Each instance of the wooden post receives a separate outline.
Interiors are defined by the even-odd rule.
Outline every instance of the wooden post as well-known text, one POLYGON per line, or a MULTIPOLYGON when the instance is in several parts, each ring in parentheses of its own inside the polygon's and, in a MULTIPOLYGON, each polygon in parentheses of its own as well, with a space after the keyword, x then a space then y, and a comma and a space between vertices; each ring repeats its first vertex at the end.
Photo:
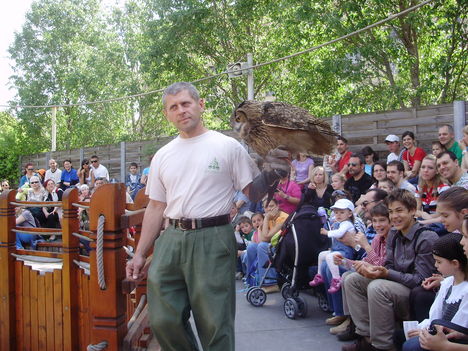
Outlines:
POLYGON ((78 314, 79 310, 78 297, 78 273, 79 269, 73 261, 74 260, 79 261, 79 239, 71 233, 79 231, 79 222, 77 208, 71 204, 78 202, 78 190, 74 188, 72 189, 67 189, 64 194, 62 199, 63 205, 62 231, 63 251, 62 285, 63 299, 63 330, 64 350, 74 351, 79 349, 79 321, 78 314))
POLYGON ((16 323, 15 282, 15 260, 11 253, 15 251, 15 233, 11 231, 15 224, 15 208, 9 203, 15 199, 16 191, 12 190, 3 192, 0 196, 0 350, 5 351, 12 351, 16 350, 16 323))
POLYGON ((107 341, 109 346, 106 350, 113 351, 120 350, 122 342, 127 331, 126 322, 126 300, 121 287, 122 282, 125 277, 125 253, 123 249, 124 234, 121 228, 121 217, 125 212, 125 185, 121 183, 103 185, 96 191, 91 199, 90 208, 90 229, 95 233, 92 237, 96 240, 99 215, 105 216, 104 231, 103 256, 106 290, 101 290, 98 283, 98 270, 96 256, 96 242, 91 243, 90 262, 90 295, 94 298, 90 301, 91 319, 91 344, 97 344, 103 341, 107 341))

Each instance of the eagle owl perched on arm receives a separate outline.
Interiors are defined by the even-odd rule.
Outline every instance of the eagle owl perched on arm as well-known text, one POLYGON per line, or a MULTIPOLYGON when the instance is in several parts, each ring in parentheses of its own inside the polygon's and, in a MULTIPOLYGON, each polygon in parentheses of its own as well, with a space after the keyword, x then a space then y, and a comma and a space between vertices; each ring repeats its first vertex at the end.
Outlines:
POLYGON ((234 111, 232 117, 233 128, 248 145, 253 148, 255 152, 264 157, 269 151, 276 148, 281 145, 293 154, 301 152, 310 154, 321 155, 330 154, 334 147, 337 134, 331 130, 330 126, 324 121, 313 116, 306 110, 295 106, 280 102, 262 102, 250 100, 241 103, 234 111))

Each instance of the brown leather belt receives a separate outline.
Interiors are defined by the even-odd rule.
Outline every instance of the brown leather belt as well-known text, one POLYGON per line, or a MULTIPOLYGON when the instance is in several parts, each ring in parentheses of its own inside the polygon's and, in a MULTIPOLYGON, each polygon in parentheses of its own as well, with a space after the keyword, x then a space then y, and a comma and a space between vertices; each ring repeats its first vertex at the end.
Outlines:
POLYGON ((225 214, 227 215, 222 215, 213 217, 194 219, 187 218, 173 219, 169 219, 169 224, 174 226, 182 230, 194 230, 209 227, 216 226, 225 225, 230 223, 230 218, 229 214, 225 214))

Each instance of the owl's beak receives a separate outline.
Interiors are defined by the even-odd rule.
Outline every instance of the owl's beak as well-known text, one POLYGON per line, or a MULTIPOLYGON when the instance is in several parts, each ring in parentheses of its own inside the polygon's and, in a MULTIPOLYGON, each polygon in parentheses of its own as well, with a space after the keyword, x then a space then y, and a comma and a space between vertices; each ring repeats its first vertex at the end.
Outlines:
POLYGON ((242 128, 242 123, 236 122, 234 122, 233 125, 233 130, 238 133, 240 133, 242 128))

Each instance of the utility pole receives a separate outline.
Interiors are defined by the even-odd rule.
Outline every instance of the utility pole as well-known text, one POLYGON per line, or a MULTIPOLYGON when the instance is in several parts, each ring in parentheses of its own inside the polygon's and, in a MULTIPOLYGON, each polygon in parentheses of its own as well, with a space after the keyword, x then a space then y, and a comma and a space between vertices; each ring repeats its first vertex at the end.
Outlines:
MULTIPOLYGON (((249 100, 253 100, 254 98, 254 78, 253 69, 249 67, 247 75, 247 99, 249 100)), ((253 64, 253 54, 248 52, 247 57, 247 66, 252 68, 253 64)))
POLYGON ((253 66, 253 54, 248 52, 247 57, 247 62, 237 62, 229 64, 228 63, 227 70, 229 78, 236 78, 247 74, 247 100, 254 100, 254 71, 251 67, 253 66))
POLYGON ((52 107, 51 122, 51 152, 56 151, 56 119, 57 107, 55 106, 52 107))

